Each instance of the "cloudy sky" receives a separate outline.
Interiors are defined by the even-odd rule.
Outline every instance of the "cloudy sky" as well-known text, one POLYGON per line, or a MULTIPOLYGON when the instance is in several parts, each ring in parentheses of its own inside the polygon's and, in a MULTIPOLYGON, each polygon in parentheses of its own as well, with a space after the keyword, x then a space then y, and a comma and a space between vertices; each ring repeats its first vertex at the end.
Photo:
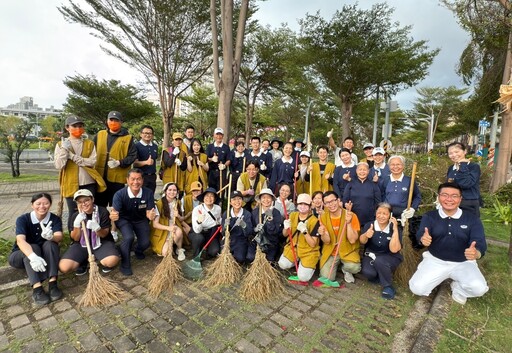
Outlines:
MULTIPOLYGON (((87 75, 93 74, 100 79, 118 79, 124 84, 140 82, 143 78, 124 64, 106 55, 100 48, 100 41, 89 34, 88 30, 75 24, 70 24, 65 21, 56 7, 68 2, 64 0, 0 0, 0 108, 18 102, 21 96, 32 96, 39 107, 61 107, 68 93, 67 89, 62 82, 65 77, 77 74, 87 75)), ((394 19, 402 25, 412 25, 411 35, 416 40, 427 40, 430 47, 442 49, 432 65, 428 77, 418 86, 446 86, 451 85, 462 86, 461 79, 454 73, 459 56, 469 39, 467 34, 461 29, 450 11, 440 5, 437 0, 412 1, 408 0, 387 0, 389 4, 395 8, 394 19)), ((285 22, 294 30, 299 30, 298 19, 303 18, 306 13, 314 14, 318 9, 323 17, 328 18, 345 4, 354 4, 353 0, 268 0, 260 5, 260 10, 256 16, 262 23, 276 27, 285 22)), ((409 109, 417 91, 413 88, 398 94, 396 98, 402 108, 409 109)), ((369 8, 378 1, 373 0, 359 0, 359 8, 369 8)))

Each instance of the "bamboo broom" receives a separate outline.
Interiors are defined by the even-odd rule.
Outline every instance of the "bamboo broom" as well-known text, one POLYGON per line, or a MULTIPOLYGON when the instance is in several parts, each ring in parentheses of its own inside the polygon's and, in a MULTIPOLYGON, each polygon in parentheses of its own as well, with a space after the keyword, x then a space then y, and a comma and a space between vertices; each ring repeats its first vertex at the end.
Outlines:
MULTIPOLYGON (((162 261, 160 263, 156 268, 152 277, 149 282, 148 291, 148 295, 156 299, 163 291, 172 292, 176 283, 183 278, 182 271, 180 266, 172 254, 173 248, 173 232, 169 231, 167 239, 168 245, 168 250, 162 261)), ((175 223, 177 212, 177 201, 175 200, 173 211, 173 216, 171 221, 171 225, 175 226, 176 222, 175 223)))
POLYGON ((116 284, 99 274, 98 266, 92 253, 90 242, 86 226, 83 220, 81 224, 82 229, 86 242, 90 267, 89 274, 89 281, 85 291, 79 303, 79 306, 89 306, 94 307, 112 304, 120 302, 125 297, 125 292, 116 284))
POLYGON ((204 284, 208 287, 215 287, 234 284, 240 280, 242 276, 242 268, 236 261, 230 251, 230 233, 229 229, 230 213, 231 183, 231 174, 229 180, 228 199, 225 234, 224 242, 224 246, 220 254, 217 258, 206 270, 204 284))
MULTIPOLYGON (((414 250, 409 234, 409 223, 407 219, 403 226, 402 239, 402 248, 403 262, 397 268, 394 274, 395 281, 400 284, 407 287, 409 281, 416 269, 420 260, 420 253, 414 250)), ((414 162, 412 167, 411 180, 409 191, 407 209, 411 208, 417 166, 417 162, 414 162)))

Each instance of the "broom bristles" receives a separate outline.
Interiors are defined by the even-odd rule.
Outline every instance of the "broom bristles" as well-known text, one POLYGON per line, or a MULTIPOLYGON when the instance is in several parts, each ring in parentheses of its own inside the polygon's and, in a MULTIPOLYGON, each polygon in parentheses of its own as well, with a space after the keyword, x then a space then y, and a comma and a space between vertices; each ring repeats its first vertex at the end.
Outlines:
POLYGON ((88 306, 95 307, 104 305, 108 305, 121 302, 125 295, 125 293, 119 286, 108 279, 100 275, 97 264, 94 260, 90 261, 89 280, 86 289, 79 303, 79 306, 88 306))
POLYGON ((243 278, 239 294, 243 300, 259 303, 267 301, 272 298, 282 295, 286 292, 284 284, 284 280, 281 275, 267 260, 265 255, 258 246, 256 252, 255 259, 251 266, 243 278))
POLYGON ((173 258, 172 253, 172 247, 170 247, 170 250, 160 263, 156 268, 152 277, 149 283, 148 289, 148 293, 151 297, 156 298, 164 291, 171 293, 173 292, 174 286, 177 282, 183 278, 182 270, 176 259, 173 258))
POLYGON ((230 251, 230 234, 228 230, 226 233, 224 247, 221 252, 221 253, 213 263, 205 269, 206 272, 204 282, 207 287, 216 287, 226 285, 230 285, 240 281, 243 272, 241 266, 236 261, 230 251))
POLYGON ((403 260, 401 264, 396 268, 394 275, 395 281, 399 284, 404 286, 408 286, 408 282, 416 270, 420 260, 420 253, 416 251, 413 247, 412 242, 409 236, 409 232, 408 221, 403 229, 402 242, 402 252, 403 260))

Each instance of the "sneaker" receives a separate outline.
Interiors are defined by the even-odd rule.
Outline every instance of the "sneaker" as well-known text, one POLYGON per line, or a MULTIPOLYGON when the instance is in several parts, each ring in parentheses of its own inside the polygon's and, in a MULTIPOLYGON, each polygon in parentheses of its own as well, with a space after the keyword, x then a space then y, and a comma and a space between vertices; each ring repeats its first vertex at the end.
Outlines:
POLYGON ((32 297, 36 305, 45 305, 50 303, 50 298, 46 292, 41 288, 41 290, 35 291, 33 292, 32 297))
POLYGON ((76 269, 75 274, 77 276, 82 276, 87 274, 88 270, 87 266, 80 266, 76 269))
POLYGON ((348 272, 344 272, 343 270, 344 276, 344 278, 345 282, 349 283, 353 283, 355 282, 355 278, 354 278, 353 274, 352 274, 348 272))
POLYGON ((395 298, 396 291, 392 286, 388 286, 383 288, 382 295, 381 293, 382 298, 390 300, 395 298))
POLYGON ((178 256, 178 260, 180 261, 184 261, 186 258, 185 251, 186 250, 182 248, 177 250, 178 256))
POLYGON ((135 252, 135 257, 140 260, 146 259, 145 258, 145 254, 143 252, 135 251, 134 254, 135 252))
POLYGON ((126 276, 130 276, 134 274, 133 273, 131 267, 130 268, 122 267, 121 265, 120 269, 121 273, 126 276))
POLYGON ((107 273, 111 272, 113 269, 112 267, 102 266, 102 272, 106 274, 107 273))
POLYGON ((59 289, 57 285, 56 285, 49 287, 49 292, 51 301, 55 301, 61 298, 63 294, 61 290, 59 289))
POLYGON ((461 294, 460 294, 456 292, 452 292, 452 299, 456 302, 461 305, 465 305, 466 301, 467 303, 467 298, 461 294))

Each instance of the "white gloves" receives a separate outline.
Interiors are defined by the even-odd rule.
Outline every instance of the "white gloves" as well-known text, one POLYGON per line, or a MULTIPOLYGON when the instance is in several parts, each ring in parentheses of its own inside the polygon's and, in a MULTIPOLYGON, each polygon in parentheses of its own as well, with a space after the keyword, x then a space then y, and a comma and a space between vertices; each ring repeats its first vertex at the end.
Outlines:
POLYGON ((80 155, 73 154, 71 157, 72 161, 76 163, 77 165, 82 166, 83 166, 84 162, 84 161, 83 157, 79 156, 80 155))
POLYGON ((70 141, 67 139, 66 139, 62 141, 61 146, 63 148, 69 151, 70 150, 72 149, 72 145, 70 141))
POLYGON ((87 219, 87 215, 84 213, 79 213, 76 217, 73 223, 73 227, 77 228, 81 228, 81 222, 86 220, 87 219))
POLYGON ((177 166, 181 166, 182 163, 181 160, 178 158, 175 159, 175 163, 177 166))
POLYGON ((101 226, 94 220, 88 220, 86 226, 87 229, 90 229, 96 232, 98 232, 101 228, 101 226))
POLYGON ((111 160, 107 163, 109 168, 113 169, 119 166, 120 164, 121 163, 117 160, 113 159, 111 160))
POLYGON ((247 194, 251 196, 254 195, 254 189, 248 189, 247 192, 247 194))
POLYGON ((331 138, 333 134, 333 129, 329 130, 331 131, 328 131, 326 136, 328 137, 326 138, 331 138))
POLYGON ((265 226, 261 223, 255 226, 257 227, 254 228, 254 232, 257 233, 259 233, 263 228, 265 226))
POLYGON ((405 224, 407 220, 407 219, 412 218, 415 212, 416 211, 412 208, 410 208, 405 210, 404 210, 401 215, 401 221, 402 225, 406 225, 405 224))
POLYGON ((307 228, 306 223, 302 222, 299 222, 297 225, 297 230, 302 233, 305 234, 307 233, 307 228))
POLYGON ((218 161, 218 156, 216 155, 214 155, 211 159, 212 162, 217 163, 218 161))
POLYGON ((219 163, 218 168, 218 169, 222 171, 223 170, 227 167, 223 164, 221 163, 219 163))
POLYGON ((197 223, 200 224, 204 221, 205 217, 205 215, 201 213, 199 213, 197 217, 197 223))
POLYGON ((45 272, 47 263, 44 259, 33 252, 28 257, 29 261, 30 259, 30 264, 33 270, 37 272, 45 272))
POLYGON ((247 228, 246 227, 246 223, 243 219, 242 217, 238 217, 235 222, 234 226, 239 226, 243 229, 247 228))
POLYGON ((284 220, 283 225, 284 225, 284 229, 286 230, 291 228, 291 221, 289 219, 285 219, 287 220, 284 220))
POLYGON ((42 231, 41 236, 43 238, 47 240, 51 240, 53 237, 53 231, 51 225, 52 225, 52 221, 50 221, 46 226, 41 222, 39 223, 42 231))
POLYGON ((180 149, 175 147, 174 149, 173 147, 173 152, 172 152, 174 156, 178 155, 180 153, 180 149))

